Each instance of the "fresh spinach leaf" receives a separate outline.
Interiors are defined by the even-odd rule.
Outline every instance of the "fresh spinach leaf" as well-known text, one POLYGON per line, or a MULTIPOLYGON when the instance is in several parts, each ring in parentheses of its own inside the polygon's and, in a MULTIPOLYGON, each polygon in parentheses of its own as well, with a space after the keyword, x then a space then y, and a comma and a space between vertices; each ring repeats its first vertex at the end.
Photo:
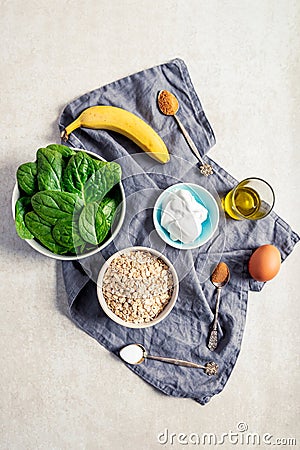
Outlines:
POLYGON ((92 158, 91 158, 84 152, 80 152, 71 157, 64 172, 63 177, 63 186, 65 190, 71 193, 77 193, 83 197, 84 187, 87 181, 95 171, 95 166, 92 158))
POLYGON ((110 163, 106 161, 104 161, 97 159, 92 158, 95 169, 96 170, 97 170, 108 164, 110 163))
POLYGON ((121 166, 117 163, 111 162, 99 168, 97 171, 93 173, 84 187, 84 200, 86 204, 93 202, 100 202, 104 197, 121 179, 121 166))
POLYGON ((54 238, 57 243, 61 245, 70 249, 71 250, 80 246, 85 243, 81 237, 78 230, 78 223, 72 220, 72 217, 69 218, 61 219, 57 221, 53 229, 52 233, 54 238))
POLYGON ((71 148, 57 144, 51 144, 46 147, 38 149, 36 162, 22 164, 17 171, 18 186, 21 192, 21 197, 16 204, 16 229, 19 236, 24 239, 30 239, 34 238, 55 254, 76 254, 90 251, 102 242, 107 236, 116 212, 117 207, 121 200, 120 191, 117 184, 121 179, 121 167, 116 163, 112 163, 95 159, 83 151, 75 151, 71 148), (23 193, 28 194, 22 197, 23 193))
POLYGON ((101 208, 99 207, 96 214, 95 222, 95 226, 97 239, 97 243, 100 244, 106 237, 109 231, 110 227, 103 212, 101 208))
POLYGON ((91 251, 95 249, 96 247, 97 249, 97 245, 93 245, 85 242, 85 243, 80 246, 77 250, 77 254, 83 254, 91 251))
POLYGON ((30 197, 22 197, 17 200, 15 207, 15 225, 17 233, 21 239, 31 239, 34 237, 27 227, 26 228, 25 219, 25 214, 31 210, 32 209, 31 205, 31 201, 30 197))
POLYGON ((37 152, 37 175, 38 185, 39 191, 49 190, 54 191, 61 191, 61 185, 62 169, 63 165, 62 160, 62 154, 56 151, 52 150, 48 148, 40 148, 37 152))
POLYGON ((117 208, 119 201, 115 198, 111 197, 107 195, 103 199, 100 204, 100 208, 101 208, 104 215, 109 226, 110 227, 111 227, 117 208))
POLYGON ((96 245, 102 242, 106 236, 110 228, 107 222, 104 214, 98 203, 94 202, 85 205, 79 217, 79 231, 82 238, 88 243, 96 245))
POLYGON ((76 154, 76 151, 71 148, 70 147, 58 144, 51 144, 46 147, 46 148, 61 153, 62 157, 67 158, 68 158, 76 154))
POLYGON ((37 173, 37 164, 34 162, 28 162, 19 166, 17 170, 17 179, 19 188, 23 191, 28 195, 30 196, 34 194, 38 190, 37 173))
POLYGON ((56 221, 60 219, 68 218, 72 218, 74 213, 82 207, 82 203, 79 198, 78 195, 65 192, 53 191, 42 191, 37 193, 33 196, 31 200, 32 206, 34 210, 42 219, 50 224, 55 225, 56 221))
POLYGON ((52 230, 51 226, 33 211, 30 211, 25 216, 25 224, 32 234, 40 243, 51 251, 56 254, 63 254, 68 253, 69 249, 65 247, 58 244, 54 239, 52 234, 52 230))

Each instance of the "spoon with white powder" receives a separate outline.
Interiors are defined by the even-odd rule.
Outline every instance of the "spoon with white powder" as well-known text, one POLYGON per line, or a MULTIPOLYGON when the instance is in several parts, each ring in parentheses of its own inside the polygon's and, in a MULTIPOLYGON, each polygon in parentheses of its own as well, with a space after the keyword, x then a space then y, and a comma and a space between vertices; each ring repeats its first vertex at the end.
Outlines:
POLYGON ((142 363, 146 358, 180 366, 203 369, 207 375, 216 375, 218 370, 218 365, 214 362, 209 362, 204 365, 202 365, 187 361, 183 360, 159 356, 149 355, 143 345, 139 344, 129 344, 121 349, 119 353, 121 358, 127 363, 133 365, 142 363))

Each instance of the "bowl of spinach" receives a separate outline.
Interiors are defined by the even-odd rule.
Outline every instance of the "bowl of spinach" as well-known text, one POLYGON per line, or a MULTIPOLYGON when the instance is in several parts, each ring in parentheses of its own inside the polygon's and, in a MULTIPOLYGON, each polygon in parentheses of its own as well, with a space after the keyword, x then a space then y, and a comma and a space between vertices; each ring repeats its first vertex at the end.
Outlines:
POLYGON ((13 191, 12 202, 13 215, 17 234, 36 250, 45 255, 59 260, 75 260, 91 256, 106 247, 116 236, 120 230, 125 216, 125 195, 121 180, 121 166, 115 162, 108 162, 95 153, 56 144, 52 144, 37 150, 35 161, 22 164, 18 167, 16 175, 17 181, 13 191))

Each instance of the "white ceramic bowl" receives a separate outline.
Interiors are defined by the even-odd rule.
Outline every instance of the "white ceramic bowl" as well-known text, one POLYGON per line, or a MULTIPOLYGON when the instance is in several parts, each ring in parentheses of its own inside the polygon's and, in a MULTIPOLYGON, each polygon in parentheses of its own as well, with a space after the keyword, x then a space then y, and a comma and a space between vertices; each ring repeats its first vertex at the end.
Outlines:
POLYGON ((171 186, 162 192, 162 194, 158 197, 153 210, 153 219, 155 228, 159 236, 168 244, 173 247, 180 249, 185 249, 185 250, 197 248, 203 245, 212 238, 217 228, 219 221, 219 208, 215 199, 211 193, 199 185, 191 183, 179 183, 171 186), (185 244, 179 241, 173 241, 170 236, 167 230, 163 228, 161 224, 162 202, 171 192, 175 192, 180 189, 184 189, 189 191, 197 201, 205 207, 208 211, 208 217, 202 224, 202 232, 193 242, 185 244))
MULTIPOLYGON (((51 258, 58 260, 77 260, 82 259, 88 257, 97 253, 106 247, 116 237, 120 230, 124 220, 125 216, 126 205, 126 201, 124 189, 121 182, 118 184, 121 194, 121 204, 117 211, 116 217, 114 220, 112 232, 108 239, 104 241, 101 245, 94 249, 86 253, 78 255, 59 255, 55 254, 34 239, 26 239, 26 242, 34 249, 40 253, 51 258)), ((15 205, 20 195, 17 183, 16 183, 13 190, 12 197, 12 211, 13 217, 15 220, 15 205)), ((72 148, 72 150, 79 151, 83 151, 89 154, 94 158, 105 161, 106 160, 93 152, 77 148, 72 148)))
POLYGON ((117 252, 110 257, 104 264, 101 269, 98 276, 97 283, 97 293, 99 302, 103 310, 107 316, 115 322, 123 326, 130 328, 145 328, 153 326, 157 324, 168 316, 175 304, 178 296, 179 287, 179 283, 177 274, 174 267, 171 263, 166 257, 156 250, 146 247, 137 246, 135 247, 130 247, 117 252), (174 283, 172 295, 169 301, 163 310, 156 318, 149 322, 145 323, 134 323, 125 321, 115 314, 113 312, 108 306, 103 295, 102 287, 104 274, 111 263, 115 258, 121 255, 133 251, 144 251, 149 252, 164 261, 168 266, 173 278, 174 283))

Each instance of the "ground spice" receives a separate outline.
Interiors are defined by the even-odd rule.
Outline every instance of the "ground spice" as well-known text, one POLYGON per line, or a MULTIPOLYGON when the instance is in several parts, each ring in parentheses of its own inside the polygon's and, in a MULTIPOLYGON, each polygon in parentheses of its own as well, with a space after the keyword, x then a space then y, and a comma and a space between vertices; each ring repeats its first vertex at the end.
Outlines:
POLYGON ((158 101, 159 107, 162 113, 166 115, 173 115, 177 112, 178 108, 178 101, 174 95, 169 92, 165 90, 164 90, 159 93, 158 101))
POLYGON ((220 262, 215 268, 212 274, 211 279, 213 283, 221 283, 225 281, 228 276, 229 271, 228 267, 224 262, 220 262))

